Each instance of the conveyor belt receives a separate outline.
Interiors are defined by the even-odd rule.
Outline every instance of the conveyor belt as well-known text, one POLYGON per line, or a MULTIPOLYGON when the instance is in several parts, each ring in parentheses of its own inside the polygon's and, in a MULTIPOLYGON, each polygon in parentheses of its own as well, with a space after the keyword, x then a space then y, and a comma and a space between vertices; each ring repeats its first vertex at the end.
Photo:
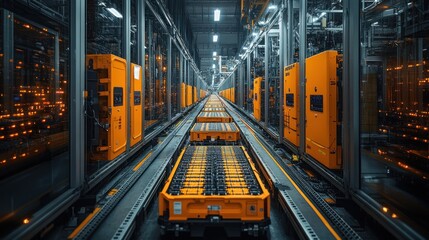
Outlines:
POLYGON ((81 230, 76 237, 76 239, 87 239, 91 237, 93 239, 110 239, 114 236, 119 239, 132 231, 133 224, 137 216, 147 205, 152 197, 156 194, 156 190, 161 182, 161 178, 164 176, 166 167, 171 161, 174 154, 183 142, 187 133, 192 125, 194 120, 203 107, 203 104, 199 104, 189 115, 183 122, 181 126, 166 138, 159 147, 127 181, 119 189, 111 199, 102 206, 100 210, 94 216, 81 230))
POLYGON ((232 118, 225 112, 202 112, 198 115, 197 120, 197 122, 232 122, 232 118))
POLYGON ((237 127, 234 123, 215 123, 210 122, 206 123, 196 123, 193 127, 190 132, 190 141, 192 142, 211 141, 209 142, 220 141, 235 142, 239 141, 240 137, 240 133, 237 127))
POLYGON ((191 131, 195 131, 202 132, 200 131, 207 132, 237 132, 239 131, 235 123, 195 123, 191 131))
POLYGON ((204 106, 207 108, 224 108, 224 105, 220 103, 214 102, 210 102, 212 103, 208 103, 204 106))
POLYGON ((183 156, 168 189, 168 193, 172 195, 258 195, 262 193, 260 186, 256 179, 251 167, 241 147, 235 146, 189 146, 183 156))
POLYGON ((320 211, 302 190, 292 179, 281 166, 278 159, 267 149, 256 134, 242 120, 235 112, 231 110, 229 104, 224 103, 228 112, 234 120, 241 131, 243 136, 247 141, 251 150, 257 157, 266 177, 271 180, 271 185, 282 193, 286 193, 289 198, 294 204, 294 206, 289 205, 290 201, 283 202, 290 208, 298 209, 300 212, 300 217, 294 215, 294 222, 302 227, 304 223, 308 223, 305 229, 300 229, 300 234, 306 238, 335 239, 339 239, 341 238, 337 231, 333 228, 331 223, 324 217, 320 211))
POLYGON ((201 111, 206 112, 225 112, 225 108, 221 107, 206 107, 201 111))

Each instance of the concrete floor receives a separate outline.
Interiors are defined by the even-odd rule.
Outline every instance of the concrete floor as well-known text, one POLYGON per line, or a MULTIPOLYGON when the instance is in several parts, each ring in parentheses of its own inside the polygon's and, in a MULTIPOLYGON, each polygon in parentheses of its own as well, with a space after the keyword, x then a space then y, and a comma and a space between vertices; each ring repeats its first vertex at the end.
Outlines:
MULTIPOLYGON (((283 211, 279 204, 273 200, 271 202, 271 224, 269 229, 268 239, 280 239, 284 240, 293 239, 298 239, 294 234, 293 229, 283 213, 283 211)), ((157 222, 158 214, 158 204, 156 200, 152 205, 145 220, 139 227, 137 235, 135 238, 140 240, 147 239, 162 239, 160 232, 159 226, 157 222)), ((215 239, 217 240, 228 239, 226 235, 223 230, 219 229, 212 229, 205 232, 204 238, 191 238, 188 236, 183 236, 174 239, 215 239)), ((250 239, 246 236, 242 238, 230 238, 233 239, 250 239)))

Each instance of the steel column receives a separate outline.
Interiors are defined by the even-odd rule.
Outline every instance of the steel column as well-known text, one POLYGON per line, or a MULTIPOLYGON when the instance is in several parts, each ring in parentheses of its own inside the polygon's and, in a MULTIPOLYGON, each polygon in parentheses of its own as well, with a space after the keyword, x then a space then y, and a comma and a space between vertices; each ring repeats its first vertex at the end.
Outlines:
MULTIPOLYGON (((131 1, 125 1, 124 4, 125 13, 123 33, 124 35, 124 44, 123 48, 124 52, 124 57, 126 60, 126 83, 125 95, 131 96, 130 78, 131 60, 130 62, 131 54, 131 48, 130 44, 131 34, 131 1)), ((127 139, 131 139, 130 138, 131 134, 131 110, 129 106, 131 105, 131 100, 129 96, 125 98, 126 107, 127 135, 127 139)), ((126 143, 126 151, 129 152, 130 146, 130 141, 128 140, 126 143)))
POLYGON ((142 106, 142 131, 144 131, 145 123, 145 95, 146 97, 145 90, 146 85, 145 82, 146 77, 145 70, 146 72, 145 64, 146 66, 145 57, 145 45, 146 41, 145 36, 145 3, 143 0, 139 0, 137 4, 137 8, 141 11, 138 11, 138 33, 137 37, 138 45, 138 62, 142 67, 142 78, 141 82, 142 86, 142 102, 141 100, 142 106))
MULTIPOLYGON (((249 95, 251 88, 252 81, 251 70, 251 62, 250 57, 251 59, 250 53, 247 57, 247 80, 246 78, 247 84, 247 94, 249 95)), ((247 108, 246 110, 249 111, 249 110, 251 111, 250 107, 249 109, 249 104, 246 104, 247 108)), ((249 100, 247 95, 246 97, 245 95, 246 101, 247 102, 249 100)), ((253 95, 252 98, 253 100, 253 95)))
POLYGON ((171 108, 172 101, 171 100, 171 92, 172 72, 172 63, 171 59, 172 53, 172 37, 170 36, 168 37, 168 41, 167 64, 167 81, 166 85, 167 89, 167 117, 168 121, 171 121, 172 117, 171 108))
POLYGON ((148 64, 149 64, 148 68, 149 74, 148 73, 149 79, 148 84, 145 86, 149 88, 149 102, 148 100, 149 108, 149 119, 152 120, 153 113, 152 108, 154 105, 154 96, 153 85, 154 78, 153 80, 154 72, 154 60, 153 41, 153 20, 149 20, 148 23, 148 34, 147 32, 148 38, 148 47, 149 51, 148 58, 148 64))
POLYGON ((269 97, 269 61, 269 57, 270 53, 268 45, 269 45, 269 41, 268 30, 264 35, 264 43, 265 41, 264 48, 264 63, 265 61, 264 68, 265 68, 264 85, 265 90, 264 97, 264 126, 267 127, 269 122, 268 117, 268 109, 269 103, 268 105, 269 97))
POLYGON ((307 42, 306 29, 306 22, 307 4, 307 0, 300 1, 300 10, 299 14, 300 18, 299 32, 300 40, 299 53, 300 73, 299 77, 300 81, 299 88, 300 96, 299 94, 300 114, 300 143, 299 152, 302 157, 305 152, 306 144, 306 116, 305 112, 306 108, 305 106, 306 94, 306 77, 305 73, 306 67, 305 61, 306 57, 307 42))
POLYGON ((360 189, 360 174, 359 143, 359 123, 360 101, 359 97, 360 81, 360 48, 355 46, 360 46, 359 31, 356 31, 359 27, 360 6, 359 1, 349 0, 344 1, 344 12, 343 16, 344 26, 344 34, 343 32, 344 42, 343 85, 344 96, 343 99, 343 121, 342 126, 343 161, 344 181, 346 192, 347 194, 349 189, 356 190, 360 189))
POLYGON ((179 84, 178 86, 179 88, 177 92, 178 96, 178 106, 179 112, 183 112, 181 111, 183 110, 181 105, 182 99, 185 96, 182 96, 182 84, 184 81, 184 58, 181 53, 180 56, 180 74, 179 84))
POLYGON ((70 171, 71 176, 70 181, 71 188, 78 188, 84 183, 85 173, 85 132, 84 109, 85 72, 85 52, 86 30, 85 26, 86 12, 86 1, 72 1, 70 6, 71 8, 71 23, 70 42, 71 46, 70 77, 71 81, 70 88, 71 101, 70 108, 70 128, 71 132, 70 141, 70 171))
POLYGON ((288 17, 287 24, 286 37, 287 41, 286 50, 286 54, 285 65, 289 65, 293 63, 294 44, 293 33, 293 18, 294 6, 293 1, 295 0, 287 0, 287 19, 288 17))
POLYGON ((279 79, 280 95, 278 99, 280 103, 279 114, 279 127, 278 131, 279 133, 279 137, 278 142, 281 143, 284 138, 284 105, 283 107, 284 99, 284 72, 285 60, 287 56, 286 47, 287 47, 286 38, 287 28, 286 30, 287 24, 287 13, 285 9, 286 5, 286 0, 283 0, 282 12, 279 19, 279 35, 280 47, 279 51, 280 51, 279 55, 280 73, 279 79))

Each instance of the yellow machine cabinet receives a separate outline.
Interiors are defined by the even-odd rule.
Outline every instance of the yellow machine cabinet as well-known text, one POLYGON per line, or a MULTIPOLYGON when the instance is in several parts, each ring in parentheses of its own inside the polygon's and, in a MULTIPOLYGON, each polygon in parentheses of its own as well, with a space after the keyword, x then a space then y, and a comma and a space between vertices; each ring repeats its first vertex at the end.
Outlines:
POLYGON ((337 51, 329 50, 313 56, 306 60, 306 75, 307 79, 306 88, 306 116, 307 120, 306 129, 306 152, 329 169, 341 169, 341 150, 337 143, 337 112, 337 101, 338 93, 337 84, 338 80, 337 75, 337 51))
POLYGON ((91 115, 90 119, 97 119, 97 121, 93 120, 92 124, 88 124, 88 134, 91 135, 90 148, 91 159, 96 160, 113 160, 126 150, 127 139, 126 98, 125 94, 126 92, 126 60, 111 54, 97 54, 95 55, 88 55, 86 60, 88 81, 87 87, 88 96, 92 96, 90 103, 92 107, 91 115), (98 104, 94 104, 94 99, 98 99, 98 104))
POLYGON ((231 102, 235 103, 235 88, 231 88, 231 102))
POLYGON ((134 145, 142 140, 142 81, 142 71, 141 66, 131 63, 130 80, 130 102, 131 116, 130 127, 131 131, 130 142, 130 146, 134 145))
POLYGON ((198 101, 197 94, 197 88, 195 87, 193 87, 193 103, 196 103, 198 101))
POLYGON ((253 103, 253 112, 254 116, 257 121, 261 121, 262 118, 261 113, 261 107, 262 95, 261 97, 262 90, 261 92, 262 77, 258 77, 254 79, 254 87, 253 94, 254 92, 253 103))
POLYGON ((192 95, 193 90, 191 85, 186 85, 186 97, 187 95, 186 102, 186 106, 188 106, 192 105, 193 95, 192 97, 193 93, 192 95))
POLYGON ((181 107, 184 108, 187 106, 186 103, 186 85, 185 83, 181 83, 181 107))
POLYGON ((283 102, 284 112, 284 138, 294 145, 298 147, 299 145, 299 66, 298 62, 293 64, 285 67, 284 70, 284 94, 285 94, 283 102))

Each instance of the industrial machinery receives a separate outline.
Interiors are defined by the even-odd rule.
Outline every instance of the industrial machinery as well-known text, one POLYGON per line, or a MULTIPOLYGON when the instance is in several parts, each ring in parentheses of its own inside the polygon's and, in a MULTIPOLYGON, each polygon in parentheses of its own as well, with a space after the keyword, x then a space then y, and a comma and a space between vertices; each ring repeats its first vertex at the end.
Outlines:
POLYGON ((195 123, 193 127, 190 131, 190 142, 197 142, 208 141, 212 142, 216 141, 237 142, 240 138, 240 133, 235 123, 195 123))
POLYGON ((180 102, 181 100, 181 108, 183 108, 187 107, 186 102, 186 85, 185 83, 181 83, 180 87, 181 95, 180 102))
POLYGON ((341 134, 340 130, 341 124, 339 120, 338 107, 338 103, 339 99, 338 94, 337 62, 339 58, 338 52, 333 50, 328 50, 306 59, 306 75, 307 79, 306 88, 306 152, 312 157, 325 166, 330 169, 338 169, 342 168, 340 138, 341 134))
POLYGON ((162 232, 190 232, 192 236, 203 236, 205 227, 216 226, 222 226, 230 237, 239 237, 242 231, 254 236, 262 235, 267 231, 270 220, 270 194, 263 184, 249 156, 244 147, 234 146, 190 146, 183 150, 159 196, 159 222, 162 232))
POLYGON ((283 101, 284 115, 284 138, 295 146, 299 147, 299 63, 294 63, 284 68, 284 92, 285 96, 283 101))
POLYGON ((93 55, 87 55, 86 63, 87 69, 87 96, 86 107, 88 151, 89 155, 92 160, 112 160, 125 151, 127 142, 126 96, 123 95, 126 91, 126 60, 111 54, 95 54, 93 55))
POLYGON ((232 119, 230 115, 229 115, 225 112, 201 112, 197 117, 197 122, 201 123, 202 122, 208 123, 211 122, 223 122, 225 123, 232 122, 232 119))
POLYGON ((142 73, 141 66, 131 63, 130 86, 130 102, 131 116, 130 127, 131 131, 130 142, 130 146, 134 145, 142 140, 142 101, 142 73))
POLYGON ((262 121, 262 100, 263 102, 262 93, 262 87, 263 79, 262 77, 258 77, 254 79, 254 87, 253 94, 254 92, 253 103, 253 112, 254 116, 257 121, 262 121))
POLYGON ((209 107, 204 107, 202 111, 203 112, 225 112, 225 108, 221 107, 213 107, 215 108, 209 107))
POLYGON ((193 89, 191 85, 186 85, 186 106, 189 106, 193 104, 192 99, 193 101, 193 89))

